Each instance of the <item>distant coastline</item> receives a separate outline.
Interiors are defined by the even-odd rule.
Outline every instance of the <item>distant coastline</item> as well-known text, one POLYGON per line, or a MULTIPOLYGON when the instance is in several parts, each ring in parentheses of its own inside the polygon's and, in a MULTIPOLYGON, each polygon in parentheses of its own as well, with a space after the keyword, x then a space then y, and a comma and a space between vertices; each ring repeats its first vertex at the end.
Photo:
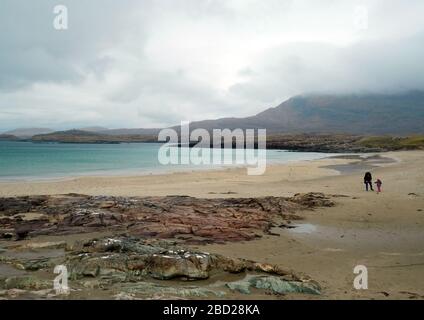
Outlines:
MULTIPOLYGON (((368 153, 394 151, 409 150, 420 150, 424 149, 424 135, 416 135, 400 137, 385 135, 387 136, 367 136, 340 134, 271 134, 267 136, 267 142, 266 147, 270 150, 284 150, 302 152, 346 153, 368 153)), ((163 143, 158 140, 157 135, 112 135, 90 132, 79 130, 69 130, 34 136, 29 138, 21 138, 11 135, 0 135, 0 141, 43 143, 82 144, 111 144, 134 143, 163 143)), ((200 144, 196 141, 191 141, 189 146, 212 147, 214 145, 200 144)), ((257 140, 254 142, 254 149, 258 148, 257 140)), ((232 148, 236 148, 235 142, 232 148)), ((222 144, 222 148, 226 147, 222 144)))

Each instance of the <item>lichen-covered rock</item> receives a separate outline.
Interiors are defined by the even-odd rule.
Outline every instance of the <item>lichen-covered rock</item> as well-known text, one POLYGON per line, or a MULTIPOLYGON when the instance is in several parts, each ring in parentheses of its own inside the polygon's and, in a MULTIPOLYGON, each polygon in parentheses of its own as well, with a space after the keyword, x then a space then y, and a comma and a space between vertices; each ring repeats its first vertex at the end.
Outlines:
POLYGON ((24 270, 33 271, 35 271, 45 269, 53 269, 55 265, 53 261, 51 259, 47 258, 43 258, 39 259, 34 259, 22 262, 21 265, 22 265, 24 270))
POLYGON ((320 289, 318 285, 312 282, 292 281, 287 281, 275 276, 259 276, 257 277, 252 277, 249 282, 254 287, 258 289, 262 289, 271 290, 272 293, 279 294, 298 293, 309 294, 313 294, 320 295, 320 289))
POLYGON ((157 244, 154 246, 144 243, 140 242, 138 239, 129 237, 118 237, 114 238, 108 237, 109 238, 87 240, 85 241, 78 241, 71 245, 67 245, 67 251, 77 251, 81 253, 98 252, 107 252, 128 253, 132 253, 141 255, 157 253, 166 249, 157 244))
POLYGON ((117 254, 87 254, 83 253, 76 256, 71 256, 66 263, 69 271, 70 279, 74 279, 74 280, 86 277, 92 277, 94 278, 100 276, 111 276, 114 271, 116 275, 118 272, 120 276, 128 270, 127 263, 127 257, 123 255, 117 254))
POLYGON ((277 275, 288 281, 297 281, 306 279, 292 272, 275 265, 265 264, 241 259, 229 258, 221 255, 185 250, 170 242, 159 240, 154 242, 130 237, 95 239, 81 242, 69 248, 70 252, 66 261, 72 279, 80 279, 86 277, 123 279, 125 274, 127 279, 143 277, 150 277, 164 280, 176 278, 191 280, 208 279, 211 273, 224 272, 237 274, 250 271, 277 275))
POLYGON ((170 279, 180 277, 190 279, 207 279, 209 276, 209 272, 211 268, 211 262, 209 254, 195 253, 184 251, 168 251, 162 254, 154 254, 148 257, 146 262, 146 266, 148 274, 157 279, 170 279))
POLYGON ((0 279, 0 288, 8 290, 8 289, 31 290, 39 290, 52 288, 54 282, 39 279, 32 276, 21 276, 17 277, 11 277, 0 279))
POLYGON ((0 262, 8 268, 20 268, 19 274, 9 272, 9 277, 0 278, 0 290, 5 297, 10 298, 9 293, 31 297, 54 297, 46 291, 53 290, 53 280, 56 276, 53 272, 54 266, 63 265, 67 266, 70 287, 76 292, 92 290, 101 290, 111 297, 122 298, 188 298, 193 297, 214 298, 237 292, 248 294, 253 290, 263 290, 262 294, 309 293, 319 293, 319 286, 305 277, 284 269, 279 266, 201 252, 177 245, 174 241, 156 239, 140 239, 124 235, 114 237, 107 237, 81 241, 67 246, 66 250, 45 248, 34 250, 26 248, 31 253, 27 259, 21 245, 7 251, 16 250, 20 254, 15 257, 0 255, 0 262), (246 277, 245 279, 224 284, 230 273, 246 277), (208 282, 197 282, 200 286, 188 286, 187 281, 204 280, 210 278, 208 282), (49 268, 51 272, 51 280, 43 280, 36 276, 45 275, 49 268), (157 279, 164 280, 175 279, 171 284, 159 285, 157 279), (34 252, 41 257, 34 260, 34 252), (52 258, 45 257, 46 253, 52 258))
POLYGON ((146 282, 138 282, 136 283, 131 283, 121 286, 120 289, 121 292, 114 296, 118 299, 125 299, 129 298, 133 299, 135 295, 144 296, 156 296, 160 295, 166 298, 172 297, 193 298, 221 298, 226 295, 225 291, 213 289, 200 287, 196 286, 181 286, 177 287, 166 285, 162 285, 154 283, 146 282))
POLYGON ((245 271, 246 270, 251 269, 253 263, 249 261, 240 259, 232 258, 227 257, 219 255, 210 255, 213 266, 216 270, 220 270, 225 271, 231 273, 240 273, 245 271))
POLYGON ((251 285, 248 281, 235 281, 226 284, 227 287, 232 290, 235 291, 239 292, 243 294, 249 294, 251 293, 250 289, 251 285))
POLYGON ((314 282, 310 281, 288 281, 283 278, 274 276, 248 276, 244 279, 239 281, 227 283, 226 286, 231 290, 239 292, 243 294, 250 294, 252 288, 266 290, 273 294, 287 294, 291 293, 312 294, 317 295, 321 294, 320 288, 318 284, 314 282))

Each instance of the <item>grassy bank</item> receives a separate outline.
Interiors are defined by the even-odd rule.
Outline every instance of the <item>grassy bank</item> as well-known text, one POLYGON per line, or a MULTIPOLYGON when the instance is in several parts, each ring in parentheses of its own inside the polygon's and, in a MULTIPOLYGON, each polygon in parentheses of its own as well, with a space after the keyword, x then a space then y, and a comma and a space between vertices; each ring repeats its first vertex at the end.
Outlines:
POLYGON ((411 149, 409 150, 418 149, 424 149, 424 135, 413 135, 415 136, 403 137, 394 137, 388 136, 372 137, 368 137, 362 138, 359 142, 360 145, 369 148, 382 148, 390 150, 400 150, 411 149))

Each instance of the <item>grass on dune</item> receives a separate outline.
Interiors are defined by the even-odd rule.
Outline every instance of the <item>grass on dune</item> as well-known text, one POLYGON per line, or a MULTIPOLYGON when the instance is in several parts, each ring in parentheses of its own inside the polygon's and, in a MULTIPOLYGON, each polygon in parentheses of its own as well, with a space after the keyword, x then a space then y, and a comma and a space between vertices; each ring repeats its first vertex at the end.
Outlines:
POLYGON ((416 136, 402 137, 392 137, 388 136, 372 137, 368 137, 364 138, 359 141, 360 144, 366 147, 373 148, 388 148, 396 150, 397 149, 424 149, 424 135, 414 135, 416 136))

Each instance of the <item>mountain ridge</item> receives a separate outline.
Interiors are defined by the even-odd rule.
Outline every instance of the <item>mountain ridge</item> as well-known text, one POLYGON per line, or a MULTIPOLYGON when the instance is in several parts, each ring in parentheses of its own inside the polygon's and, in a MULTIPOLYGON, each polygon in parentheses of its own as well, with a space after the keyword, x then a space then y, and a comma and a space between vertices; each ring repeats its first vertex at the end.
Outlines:
POLYGON ((363 134, 367 135, 384 134, 404 135, 424 133, 424 91, 413 91, 405 94, 329 95, 304 95, 296 96, 287 100, 276 107, 267 109, 253 116, 242 118, 223 118, 215 120, 207 120, 190 123, 191 129, 203 128, 207 130, 229 128, 253 129, 264 128, 270 133, 298 134, 302 133, 313 134, 363 134))
POLYGON ((11 130, 3 132, 2 135, 10 135, 14 136, 18 138, 29 138, 35 135, 40 134, 45 134, 49 133, 54 132, 54 130, 47 128, 37 128, 33 127, 35 128, 18 128, 11 130))
MULTIPOLYGON (((267 109, 255 115, 247 117, 231 117, 198 121, 190 123, 190 130, 201 128, 210 131, 214 129, 257 129, 262 128, 271 134, 344 134, 367 135, 407 135, 424 133, 424 91, 415 90, 400 94, 348 94, 344 95, 314 94, 294 96, 275 107, 267 109)), ((112 136, 153 136, 159 134, 160 128, 132 128, 110 129, 97 126, 77 129, 82 132, 89 132, 112 136)), ((44 128, 21 128, 2 133, 6 135, 11 135, 21 138, 30 138, 34 136, 59 132, 44 128)), ((170 127, 179 130, 179 125, 170 127)))

